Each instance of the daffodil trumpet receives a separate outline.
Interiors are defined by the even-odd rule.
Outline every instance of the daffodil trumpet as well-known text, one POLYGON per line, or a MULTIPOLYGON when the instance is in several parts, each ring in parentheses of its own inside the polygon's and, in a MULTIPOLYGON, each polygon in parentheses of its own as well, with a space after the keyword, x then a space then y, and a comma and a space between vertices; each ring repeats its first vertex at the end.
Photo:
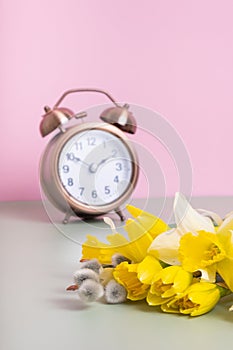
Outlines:
MULTIPOLYGON (((82 247, 81 265, 74 275, 74 284, 70 285, 67 290, 77 291, 80 298, 85 301, 95 301, 103 297, 107 303, 122 303, 128 299, 132 301, 145 300, 149 306, 158 308, 167 313, 178 313, 184 315, 197 316, 210 312, 223 297, 233 293, 233 212, 226 214, 223 219, 217 214, 211 211, 202 209, 195 210, 181 193, 176 193, 173 206, 175 225, 169 225, 160 218, 152 214, 131 205, 125 206, 131 216, 126 222, 124 228, 129 238, 118 233, 113 221, 109 218, 104 218, 105 223, 109 225, 112 232, 106 238, 108 243, 102 242, 94 236, 88 235, 82 247)), ((233 304, 229 310, 233 312, 233 304)))

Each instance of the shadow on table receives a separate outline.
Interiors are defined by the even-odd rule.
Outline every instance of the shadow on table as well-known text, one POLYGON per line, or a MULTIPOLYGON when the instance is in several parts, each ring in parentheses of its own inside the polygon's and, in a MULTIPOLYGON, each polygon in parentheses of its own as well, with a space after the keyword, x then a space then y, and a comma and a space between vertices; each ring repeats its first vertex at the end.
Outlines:
POLYGON ((57 309, 60 309, 74 311, 80 311, 88 309, 91 305, 87 303, 85 303, 80 300, 77 295, 67 295, 67 297, 55 297, 51 299, 47 300, 50 304, 51 305, 57 309))

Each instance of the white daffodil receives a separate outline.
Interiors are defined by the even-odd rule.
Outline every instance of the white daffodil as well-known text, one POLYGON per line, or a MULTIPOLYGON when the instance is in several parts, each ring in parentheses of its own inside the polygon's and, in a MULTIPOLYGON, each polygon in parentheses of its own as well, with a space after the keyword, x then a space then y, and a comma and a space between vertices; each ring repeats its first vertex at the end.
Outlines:
POLYGON ((178 254, 179 245, 180 239, 183 235, 187 233, 191 233, 195 235, 197 231, 203 230, 209 232, 215 233, 215 229, 214 225, 212 221, 209 217, 201 215, 197 210, 193 209, 184 196, 180 193, 176 193, 173 206, 176 228, 171 229, 157 236, 149 247, 148 252, 149 254, 153 255, 160 260, 170 265, 180 265, 178 254))

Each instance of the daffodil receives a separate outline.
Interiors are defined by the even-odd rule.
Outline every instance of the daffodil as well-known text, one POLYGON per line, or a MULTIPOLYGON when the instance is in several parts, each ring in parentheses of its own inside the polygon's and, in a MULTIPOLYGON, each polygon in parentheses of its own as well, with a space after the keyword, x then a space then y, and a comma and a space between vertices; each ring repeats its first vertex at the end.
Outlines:
POLYGON ((217 235, 220 242, 223 245, 226 256, 224 260, 223 258, 217 265, 217 271, 221 276, 232 292, 233 290, 233 213, 229 214, 219 227, 217 231, 217 235))
POLYGON ((126 239, 123 235, 119 234, 113 234, 106 237, 109 242, 109 244, 100 241, 94 236, 88 235, 86 242, 82 246, 82 259, 91 259, 96 258, 103 264, 107 264, 111 263, 112 256, 116 253, 120 253, 121 254, 130 260, 134 262, 141 262, 146 255, 147 250, 153 239, 150 234, 146 232, 144 235, 132 241, 126 239))
POLYGON ((142 283, 138 278, 138 272, 137 274, 138 266, 140 264, 129 264, 128 262, 124 262, 118 265, 117 265, 113 274, 116 281, 120 284, 124 286, 127 291, 127 298, 134 301, 135 300, 140 300, 144 299, 147 295, 148 290, 150 286, 150 285, 142 283))
POLYGON ((149 289, 153 279, 156 274, 162 270, 160 263, 154 257, 150 256, 146 256, 141 263, 133 264, 129 264, 128 262, 124 262, 116 266, 116 267, 113 273, 114 277, 118 283, 122 284, 126 289, 128 293, 127 298, 131 300, 140 300, 146 298, 149 289))
POLYGON ((170 313, 179 313, 192 316, 198 316, 208 312, 215 307, 221 296, 220 288, 216 284, 212 284, 207 282, 198 282, 200 283, 195 283, 190 286, 186 291, 177 295, 163 304, 161 306, 162 311, 170 313))
POLYGON ((163 270, 161 265, 157 259, 156 259, 152 256, 149 255, 145 257, 142 262, 138 264, 137 275, 138 279, 143 283, 147 284, 151 284, 157 274, 163 270))
POLYGON ((184 234, 180 241, 179 257, 183 267, 185 269, 188 271, 193 272, 197 270, 201 270, 209 268, 213 270, 215 276, 217 268, 217 263, 222 260, 226 257, 226 253, 223 244, 222 245, 218 238, 218 235, 211 233, 203 231, 199 231, 195 236, 190 233, 184 234))
POLYGON ((197 270, 202 270, 207 271, 210 280, 215 281, 216 272, 218 272, 224 280, 228 287, 233 291, 233 238, 232 231, 222 230, 215 234, 209 232, 199 231, 195 236, 189 233, 185 234, 180 241, 179 255, 183 268, 188 271, 193 272, 197 270))
POLYGON ((209 232, 215 232, 215 228, 213 223, 211 219, 200 214, 191 206, 183 195, 179 193, 176 193, 173 208, 175 220, 176 227, 158 235, 154 240, 148 250, 148 253, 151 254, 160 260, 165 262, 171 265, 180 265, 179 255, 178 251, 181 237, 188 232, 194 234, 198 231, 203 230, 209 232))
POLYGON ((185 291, 189 287, 192 282, 193 278, 192 274, 184 270, 179 266, 170 266, 165 268, 156 274, 152 280, 150 289, 147 296, 147 301, 149 305, 160 305, 165 303, 177 294, 185 291))
MULTIPOLYGON (((135 263, 143 260, 147 253, 148 248, 151 244, 156 234, 159 234, 163 229, 167 229, 168 226, 160 219, 148 213, 143 212, 138 220, 129 219, 127 220, 124 228, 128 235, 129 240, 125 238, 121 233, 117 233, 113 223, 108 217, 106 222, 112 226, 113 233, 106 237, 108 244, 100 241, 95 236, 87 235, 87 239, 82 246, 82 259, 90 259, 97 258, 101 263, 106 264, 110 263, 112 255, 116 253, 119 253, 135 263), (152 223, 156 221, 155 225, 151 228, 152 223), (147 230, 147 225, 152 230, 152 231, 147 230), (144 221, 144 227, 142 224, 144 221)), ((139 209, 132 206, 127 206, 131 214, 137 215, 139 209)))

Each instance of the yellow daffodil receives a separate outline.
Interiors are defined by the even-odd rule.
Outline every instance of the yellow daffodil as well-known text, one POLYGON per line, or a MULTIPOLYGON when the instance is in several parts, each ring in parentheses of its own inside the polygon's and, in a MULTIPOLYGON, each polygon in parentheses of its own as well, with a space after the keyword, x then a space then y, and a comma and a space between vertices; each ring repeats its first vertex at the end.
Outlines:
MULTIPOLYGON (((87 235, 87 240, 83 243, 82 248, 82 256, 81 260, 90 260, 94 258, 98 259, 101 264, 110 264, 113 255, 118 252, 115 248, 115 246, 111 244, 107 244, 98 240, 95 236, 89 235, 87 235)), ((125 241, 124 245, 128 245, 128 241, 123 236, 119 238, 122 240, 122 246, 123 244, 123 239, 125 239, 125 241)), ((119 237, 114 235, 116 239, 119 237)))
POLYGON ((233 291, 233 236, 231 231, 223 232, 223 231, 216 234, 202 231, 199 231, 196 236, 189 233, 185 235, 181 238, 179 251, 180 260, 184 269, 191 272, 198 270, 202 270, 207 271, 210 280, 215 281, 216 272, 218 272, 224 280, 228 287, 233 291))
MULTIPOLYGON (((146 231, 150 233, 153 238, 153 239, 163 232, 168 231, 169 227, 163 220, 156 216, 152 214, 135 207, 131 205, 127 205, 126 208, 128 211, 135 219, 134 224, 135 222, 135 228, 136 228, 138 224, 144 229, 144 233, 146 231)), ((133 222, 131 222, 131 227, 134 228, 133 222)))
POLYGON ((224 280, 227 285, 233 293, 233 238, 233 213, 229 214, 219 227, 217 231, 217 235, 219 240, 223 246, 225 251, 226 257, 226 258, 221 260, 217 265, 217 271, 221 276, 224 280))
POLYGON ((195 236, 190 233, 184 234, 180 241, 179 256, 183 267, 188 271, 193 272, 197 270, 201 270, 206 268, 211 265, 213 269, 214 267, 216 273, 216 263, 222 260, 226 257, 226 253, 223 246, 219 240, 218 235, 208 232, 203 231, 199 231, 195 236))
POLYGON ((157 236, 152 243, 148 250, 148 253, 151 254, 160 260, 165 262, 171 265, 180 265, 179 255, 178 251, 181 237, 188 232, 194 233, 200 230, 203 230, 209 232, 215 232, 215 228, 213 223, 210 218, 204 216, 200 214, 195 210, 191 206, 183 195, 179 193, 176 193, 173 207, 175 220, 176 228, 167 231, 157 236))
MULTIPOLYGON (((132 206, 127 207, 131 214, 137 217, 138 212, 142 214, 138 216, 138 220, 129 219, 127 220, 124 228, 128 235, 129 240, 125 238, 122 234, 114 232, 106 237, 109 243, 109 244, 102 242, 92 235, 88 235, 86 240, 82 246, 82 259, 88 259, 97 258, 102 263, 110 263, 112 255, 116 253, 120 253, 129 259, 134 262, 139 262, 143 260, 147 253, 148 248, 153 241, 154 237, 168 227, 162 220, 151 214, 144 212, 139 209, 132 206), (147 225, 151 230, 147 230, 147 225)), ((111 221, 108 217, 107 224, 111 221)))
POLYGON ((91 259, 96 258, 103 264, 107 264, 111 263, 112 256, 116 253, 121 254, 130 260, 134 262, 141 262, 146 255, 147 250, 153 239, 149 233, 145 232, 143 235, 136 238, 132 241, 127 239, 122 235, 118 233, 109 235, 106 237, 109 242, 109 244, 100 241, 94 236, 88 235, 86 242, 82 246, 82 259, 91 259))
POLYGON ((177 294, 185 291, 189 287, 192 282, 193 278, 192 274, 184 270, 179 266, 170 266, 165 268, 156 274, 153 279, 151 283, 151 287, 148 293, 147 297, 147 301, 149 305, 160 305, 165 303, 177 294))
POLYGON ((146 256, 143 261, 137 264, 130 264, 127 262, 122 262, 121 264, 117 265, 113 273, 114 277, 118 283, 122 284, 126 289, 128 293, 127 298, 131 300, 139 300, 143 299, 147 296, 148 290, 153 279, 156 274, 162 270, 162 268, 160 264, 154 257, 150 256, 146 256))
MULTIPOLYGON (((133 218, 128 219, 124 227, 128 238, 117 232, 113 221, 105 216, 104 221, 112 228, 112 233, 106 236, 107 243, 102 242, 94 236, 88 235, 86 241, 82 246, 82 260, 88 260, 95 259, 98 263, 100 288, 105 288, 106 300, 111 296, 117 286, 124 291, 122 298, 114 302, 123 302, 127 298, 133 301, 146 299, 149 305, 161 307, 162 311, 170 313, 179 313, 192 316, 201 315, 211 310, 222 296, 233 293, 233 212, 229 213, 223 220, 218 214, 201 209, 195 211, 182 194, 176 193, 173 207, 174 211, 175 227, 171 228, 161 219, 145 211, 130 205, 126 207, 133 218)), ((87 265, 92 266, 92 262, 87 261, 87 265)), ((229 310, 233 312, 233 304, 229 310)))
POLYGON ((155 276, 156 275, 163 270, 162 267, 158 261, 158 260, 153 257, 154 256, 147 256, 145 257, 142 262, 138 264, 137 275, 138 279, 143 283, 147 284, 151 284, 155 276))
POLYGON ((144 299, 147 295, 148 290, 150 286, 150 285, 142 283, 138 278, 138 265, 140 264, 130 264, 127 262, 122 262, 121 264, 117 265, 113 274, 116 281, 120 284, 124 286, 127 291, 127 298, 131 300, 140 300, 144 299))
POLYGON ((162 311, 172 313, 181 313, 187 315, 194 316, 198 316, 208 312, 213 309, 219 300, 221 295, 219 287, 217 285, 206 282, 198 282, 200 283, 195 283, 190 286, 185 292, 177 295, 163 304, 161 306, 162 311))

